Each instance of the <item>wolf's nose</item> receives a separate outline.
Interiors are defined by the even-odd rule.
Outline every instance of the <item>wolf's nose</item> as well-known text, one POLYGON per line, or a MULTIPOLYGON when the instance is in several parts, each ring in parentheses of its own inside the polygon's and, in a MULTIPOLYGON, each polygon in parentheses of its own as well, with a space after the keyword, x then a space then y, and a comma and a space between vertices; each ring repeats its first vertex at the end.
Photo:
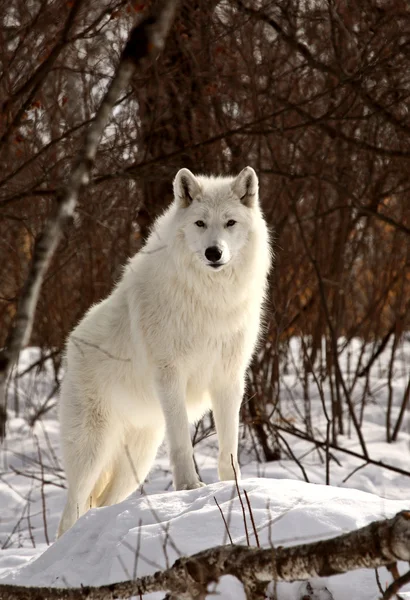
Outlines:
POLYGON ((220 260, 221 256, 222 256, 222 252, 218 247, 214 246, 210 247, 208 247, 205 251, 205 256, 209 261, 214 263, 220 260))

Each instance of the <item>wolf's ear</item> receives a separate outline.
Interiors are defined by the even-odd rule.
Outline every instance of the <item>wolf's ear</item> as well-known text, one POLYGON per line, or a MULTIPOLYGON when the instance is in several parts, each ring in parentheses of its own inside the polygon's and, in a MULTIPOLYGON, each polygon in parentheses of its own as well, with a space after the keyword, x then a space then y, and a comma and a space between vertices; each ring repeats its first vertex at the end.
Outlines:
POLYGON ((173 186, 174 188, 174 196, 178 204, 185 208, 189 206, 197 195, 200 193, 201 189, 197 180, 190 170, 184 168, 179 170, 174 180, 173 186))
POLYGON ((248 166, 241 171, 232 184, 232 190, 239 198, 244 205, 248 207, 252 207, 256 205, 258 201, 258 178, 253 168, 248 166))

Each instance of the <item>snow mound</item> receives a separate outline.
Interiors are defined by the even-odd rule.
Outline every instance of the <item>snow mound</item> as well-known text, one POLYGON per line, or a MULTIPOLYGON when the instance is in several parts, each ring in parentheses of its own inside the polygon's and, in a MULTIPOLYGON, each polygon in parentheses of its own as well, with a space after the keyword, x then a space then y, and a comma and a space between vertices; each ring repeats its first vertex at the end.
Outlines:
MULTIPOLYGON (((229 525, 229 530, 234 543, 247 544, 242 509, 234 482, 220 482, 197 490, 180 492, 166 492, 148 496, 137 493, 120 504, 100 509, 92 509, 77 522, 75 526, 37 558, 18 568, 6 571, 0 579, 1 583, 15 583, 34 586, 61 586, 100 585, 149 574, 169 566, 181 555, 190 555, 207 548, 229 542, 216 499, 229 525)), ((278 545, 292 545, 335 536, 363 526, 374 520, 390 517, 409 506, 407 501, 386 499, 358 490, 311 484, 297 481, 253 478, 241 481, 240 490, 247 490, 260 542, 263 546, 278 545)), ((311 583, 318 591, 325 586, 336 600, 374 600, 378 594, 374 571, 360 571, 311 583)), ((240 598, 239 583, 224 577, 219 590, 221 598, 240 598)), ((279 585, 277 590, 280 600, 293 600, 299 597, 300 583, 279 585)), ((255 539, 245 499, 242 493, 251 545, 255 545, 255 539)), ((391 579, 382 568, 380 574, 382 585, 391 579)), ((150 594, 147 599, 163 598, 163 594, 150 594)))

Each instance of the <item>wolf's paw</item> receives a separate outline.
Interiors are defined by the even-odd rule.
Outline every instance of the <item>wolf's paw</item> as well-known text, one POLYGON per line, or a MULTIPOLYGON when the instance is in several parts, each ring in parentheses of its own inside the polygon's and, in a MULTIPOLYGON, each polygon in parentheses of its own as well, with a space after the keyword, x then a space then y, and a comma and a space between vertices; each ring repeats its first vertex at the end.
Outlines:
POLYGON ((185 483, 182 482, 175 485, 174 483, 174 487, 176 491, 180 491, 198 489, 204 487, 206 487, 206 484, 198 480, 198 481, 189 482, 185 483))

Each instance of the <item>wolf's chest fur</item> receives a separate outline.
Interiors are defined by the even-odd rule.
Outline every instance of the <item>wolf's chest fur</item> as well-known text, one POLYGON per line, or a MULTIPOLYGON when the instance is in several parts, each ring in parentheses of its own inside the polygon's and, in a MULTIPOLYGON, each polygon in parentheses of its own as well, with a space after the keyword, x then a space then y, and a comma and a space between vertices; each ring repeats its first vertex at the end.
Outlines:
POLYGON ((219 286, 214 284, 200 290, 196 289, 194 285, 181 285, 175 278, 169 277, 162 290, 153 302, 152 293, 148 290, 142 291, 139 302, 140 320, 142 324, 149 324, 144 333, 157 349, 160 342, 162 348, 184 353, 190 352, 201 354, 208 351, 217 352, 236 335, 247 327, 250 299, 246 296, 238 301, 238 297, 232 296, 228 302, 226 286, 222 282, 219 286))

